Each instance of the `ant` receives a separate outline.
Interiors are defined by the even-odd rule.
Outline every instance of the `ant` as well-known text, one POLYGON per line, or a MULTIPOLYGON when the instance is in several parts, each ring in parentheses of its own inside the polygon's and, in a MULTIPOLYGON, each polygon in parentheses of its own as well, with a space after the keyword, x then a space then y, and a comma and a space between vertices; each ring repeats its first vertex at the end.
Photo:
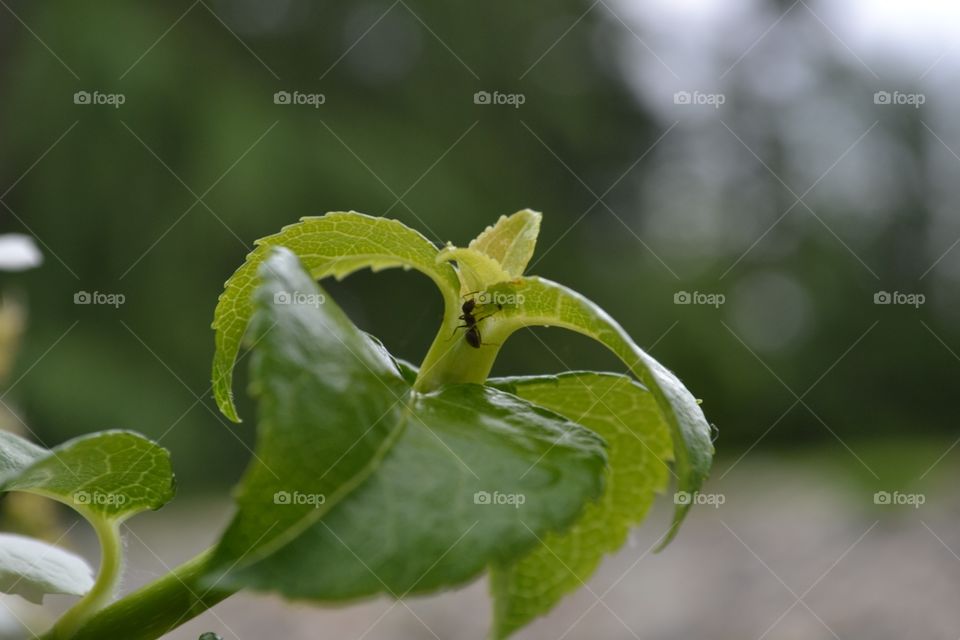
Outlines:
MULTIPOLYGON (((461 305, 462 314, 458 317, 465 323, 457 328, 466 328, 465 338, 468 344, 472 347, 478 349, 483 345, 482 338, 478 325, 480 321, 502 310, 502 304, 496 303, 497 310, 478 318, 474 314, 477 303, 475 298, 469 298, 461 305)), ((465 295, 470 295, 477 292, 472 292, 465 295)))

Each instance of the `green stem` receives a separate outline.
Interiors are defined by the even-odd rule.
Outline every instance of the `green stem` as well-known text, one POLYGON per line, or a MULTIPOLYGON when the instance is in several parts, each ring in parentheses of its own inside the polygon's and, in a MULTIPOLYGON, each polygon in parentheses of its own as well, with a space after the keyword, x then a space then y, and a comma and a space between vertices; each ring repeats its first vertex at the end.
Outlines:
POLYGON ((97 535, 101 550, 101 562, 96 581, 90 591, 73 607, 60 618, 53 630, 56 638, 70 638, 81 624, 96 612, 104 607, 112 599, 122 570, 123 554, 119 531, 119 523, 114 520, 109 520, 95 515, 88 518, 97 535))
MULTIPOLYGON (((483 384, 489 375, 499 350, 499 345, 484 342, 479 348, 471 347, 464 338, 464 329, 460 328, 459 308, 454 301, 453 305, 448 304, 444 320, 430 348, 421 365, 417 379, 413 386, 415 390, 426 393, 446 384, 465 383, 483 384)), ((485 320, 484 333, 495 325, 493 317, 485 320)))
POLYGON ((130 594, 89 616, 67 635, 63 635, 60 622, 39 640, 101 640, 108 639, 139 640, 155 640, 205 611, 234 593, 230 590, 204 589, 198 581, 204 574, 211 551, 207 551, 177 568, 156 581, 130 594))

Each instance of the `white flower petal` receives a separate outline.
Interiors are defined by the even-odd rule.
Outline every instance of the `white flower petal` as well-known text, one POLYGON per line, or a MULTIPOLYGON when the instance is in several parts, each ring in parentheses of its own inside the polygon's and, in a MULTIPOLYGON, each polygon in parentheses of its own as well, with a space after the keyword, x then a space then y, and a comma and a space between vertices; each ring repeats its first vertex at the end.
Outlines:
POLYGON ((83 595, 94 585, 93 571, 85 560, 67 551, 32 538, 10 534, 0 534, 0 591, 19 595, 34 603, 41 603, 45 594, 83 595))
POLYGON ((13 271, 21 271, 39 266, 43 260, 43 256, 32 237, 22 234, 11 233, 0 235, 0 270, 13 271))

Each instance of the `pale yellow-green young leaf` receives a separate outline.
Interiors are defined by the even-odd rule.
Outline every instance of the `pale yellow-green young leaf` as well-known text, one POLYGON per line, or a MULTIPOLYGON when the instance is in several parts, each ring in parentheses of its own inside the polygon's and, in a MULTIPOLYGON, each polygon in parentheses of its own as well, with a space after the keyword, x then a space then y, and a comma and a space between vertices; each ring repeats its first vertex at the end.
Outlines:
POLYGON ((548 613, 563 596, 578 589, 589 580, 605 554, 616 551, 625 543, 630 527, 644 520, 656 493, 663 491, 669 480, 669 461, 673 459, 671 435, 654 397, 648 390, 627 376, 589 372, 571 372, 554 376, 490 379, 488 384, 502 389, 587 427, 602 437, 609 447, 606 488, 600 500, 587 505, 574 525, 564 532, 547 534, 533 551, 513 562, 495 564, 491 569, 491 589, 494 600, 494 638, 505 638, 537 617, 548 613))
POLYGON ((455 262, 461 283, 461 296, 484 291, 488 288, 498 283, 510 280, 512 276, 506 272, 496 260, 483 253, 473 249, 450 246, 440 251, 436 259, 441 262, 455 262))
POLYGON ((432 279, 443 295, 448 312, 458 306, 460 285, 456 272, 448 263, 436 261, 438 250, 426 237, 395 220, 369 216, 355 212, 332 212, 323 216, 303 218, 300 222, 283 228, 280 232, 257 241, 255 250, 248 255, 245 262, 228 280, 218 302, 213 323, 216 348, 213 367, 213 392, 221 411, 233 421, 240 421, 233 402, 232 389, 233 368, 253 310, 251 296, 258 283, 257 271, 273 247, 284 246, 297 255, 315 279, 331 276, 342 278, 362 268, 370 268, 375 271, 395 267, 418 270, 432 279))
POLYGON ((489 226, 469 244, 469 248, 479 251, 496 260, 513 279, 522 275, 534 252, 539 232, 542 213, 528 209, 524 209, 509 216, 501 216, 495 225, 489 226))

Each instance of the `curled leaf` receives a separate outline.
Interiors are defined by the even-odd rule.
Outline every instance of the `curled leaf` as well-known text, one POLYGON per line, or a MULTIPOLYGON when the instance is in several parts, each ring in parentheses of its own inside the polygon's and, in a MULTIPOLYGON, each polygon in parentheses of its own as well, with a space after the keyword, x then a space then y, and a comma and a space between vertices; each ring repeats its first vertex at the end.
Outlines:
POLYGON ((460 282, 450 264, 436 262, 437 248, 421 234, 395 220, 374 217, 355 212, 333 212, 319 217, 307 217, 273 235, 257 240, 256 249, 248 255, 243 265, 227 280, 216 309, 213 324, 216 347, 212 374, 214 395, 220 409, 231 420, 239 422, 232 396, 233 367, 253 311, 252 295, 259 282, 258 271, 274 247, 284 246, 298 256, 315 280, 330 276, 342 278, 362 268, 377 270, 396 267, 416 269, 429 277, 437 284, 450 309, 456 308, 459 297, 460 282))
MULTIPOLYGON (((612 351, 653 395, 672 434, 678 491, 694 494, 709 474, 713 453, 711 431, 698 402, 675 375, 636 345, 623 328, 595 303, 566 287, 539 277, 524 277, 508 286, 518 303, 502 309, 486 329, 489 341, 502 344, 514 331, 527 326, 551 326, 565 328, 595 339, 612 351)), ((663 545, 672 539, 690 507, 688 503, 676 505, 673 526, 663 545)))

